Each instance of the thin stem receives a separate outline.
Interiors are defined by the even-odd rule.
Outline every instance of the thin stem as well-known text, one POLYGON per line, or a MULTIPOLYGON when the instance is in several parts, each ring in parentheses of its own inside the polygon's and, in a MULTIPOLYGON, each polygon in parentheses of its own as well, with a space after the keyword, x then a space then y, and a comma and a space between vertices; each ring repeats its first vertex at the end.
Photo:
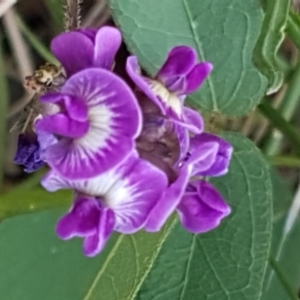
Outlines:
POLYGON ((300 167, 300 159, 299 157, 291 156, 269 156, 268 158, 272 165, 275 166, 280 166, 293 167, 297 168, 300 167))
MULTIPOLYGON (((296 109, 299 102, 300 96, 300 89, 299 85, 300 77, 300 60, 296 66, 290 78, 288 87, 287 87, 285 95, 281 103, 278 108, 281 114, 288 122, 292 117, 296 109)), ((281 134, 277 134, 273 132, 273 133, 267 142, 266 153, 272 155, 276 155, 279 151, 279 150, 283 137, 281 134)))
POLYGON ((269 258, 269 262, 271 266, 275 272, 282 285, 285 289, 290 298, 290 300, 299 300, 299 299, 296 294, 296 293, 289 284, 289 283, 282 272, 276 260, 271 256, 269 258))
POLYGON ((88 27, 93 26, 96 20, 99 19, 106 10, 107 8, 107 1, 105 0, 98 0, 94 5, 89 11, 88 13, 82 21, 82 27, 84 28, 88 27))
MULTIPOLYGON (((260 125, 255 134, 253 140, 257 143, 263 138, 268 130, 269 126, 269 120, 265 118, 263 118, 263 119, 260 124, 260 125)), ((273 106, 275 109, 282 103, 284 96, 286 92, 287 86, 285 83, 280 90, 274 97, 272 102, 273 106)), ((271 154, 269 152, 272 154, 275 154, 271 151, 267 151, 265 152, 269 154, 271 154)))
POLYGON ((296 129, 277 111, 279 110, 274 109, 268 101, 269 100, 264 100, 258 107, 261 113, 270 120, 271 124, 275 127, 292 142, 295 148, 295 152, 299 155, 300 155, 300 135, 296 129))
POLYGON ((290 120, 294 113, 296 109, 299 102, 300 94, 300 89, 299 85, 300 77, 300 61, 299 61, 296 66, 290 78, 288 87, 285 94, 284 98, 280 106, 279 107, 280 113, 281 111, 282 116, 288 120, 290 120))
POLYGON ((300 50, 300 23, 299 16, 296 14, 292 12, 290 12, 288 18, 286 31, 288 36, 290 37, 299 50, 300 50))

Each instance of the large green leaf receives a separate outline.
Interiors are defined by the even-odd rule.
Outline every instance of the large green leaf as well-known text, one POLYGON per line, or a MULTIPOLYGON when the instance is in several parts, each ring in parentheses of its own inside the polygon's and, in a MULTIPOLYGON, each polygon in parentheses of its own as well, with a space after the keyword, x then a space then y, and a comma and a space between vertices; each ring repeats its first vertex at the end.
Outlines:
MULTIPOLYGON (((268 169, 257 148, 246 139, 238 135, 228 133, 225 137, 236 147, 229 174, 213 182, 231 205, 232 213, 216 231, 201 235, 194 235, 186 232, 173 217, 160 233, 154 234, 140 232, 135 235, 114 235, 105 249, 99 256, 93 259, 84 258, 81 252, 81 244, 79 240, 63 242, 56 238, 53 232, 55 222, 62 211, 50 211, 35 213, 4 220, 0 226, 0 285, 1 295, 10 300, 33 300, 37 299, 54 300, 82 300, 103 299, 107 300, 132 299, 217 299, 258 300, 261 293, 262 283, 268 255, 271 226, 271 195, 268 169)), ((61 198, 61 194, 50 194, 54 197, 61 198)))
POLYGON ((75 300, 83 299, 98 271, 111 247, 110 244, 102 255, 94 259, 89 259, 83 256, 81 250, 81 243, 78 239, 67 242, 59 240, 54 233, 54 229, 55 223, 63 211, 59 210, 51 210, 17 217, 5 220, 1 223, 0 230, 0 283, 1 299, 10 300, 75 300))
MULTIPOLYGON (((162 231, 156 234, 147 234, 143 232, 128 236, 115 234, 111 239, 103 252, 96 258, 85 258, 82 253, 80 240, 62 241, 55 237, 54 228, 57 219, 63 214, 63 210, 51 210, 12 218, 2 221, 0 228, 0 284, 1 298, 9 300, 55 300, 122 299, 133 299, 132 295, 136 293, 152 265, 163 243, 174 223, 172 219, 162 231)), ((55 195, 51 194, 52 198, 56 197, 56 203, 63 197, 59 193, 55 195)))
POLYGON ((277 56, 277 52, 284 38, 284 31, 287 21, 288 14, 291 0, 282 0, 278 1, 270 0, 261 0, 265 11, 265 16, 261 33, 257 44, 254 51, 254 62, 261 71, 269 80, 268 93, 274 93, 280 88, 283 82, 283 73, 280 67, 277 56))
POLYGON ((225 137, 234 145, 235 151, 232 161, 229 174, 213 182, 228 201, 232 208, 232 214, 218 229, 207 234, 199 235, 188 234, 178 224, 174 229, 165 243, 147 279, 142 286, 137 299, 154 299, 158 300, 171 299, 208 299, 212 300, 229 299, 241 300, 246 299, 259 300, 262 292, 262 284, 268 258, 271 234, 271 188, 269 172, 265 162, 257 148, 244 137, 228 133, 225 137))
POLYGON ((173 46, 183 44, 193 46, 197 51, 200 59, 210 61, 214 64, 214 70, 204 85, 194 94, 188 97, 192 104, 200 109, 210 112, 219 112, 231 116, 235 116, 245 114, 258 104, 267 87, 267 81, 252 63, 252 53, 260 33, 263 19, 263 14, 259 0, 177 0, 132 0, 128 1, 120 0, 110 0, 113 17, 122 30, 125 41, 131 52, 137 55, 143 67, 153 75, 163 63, 167 53, 173 46))

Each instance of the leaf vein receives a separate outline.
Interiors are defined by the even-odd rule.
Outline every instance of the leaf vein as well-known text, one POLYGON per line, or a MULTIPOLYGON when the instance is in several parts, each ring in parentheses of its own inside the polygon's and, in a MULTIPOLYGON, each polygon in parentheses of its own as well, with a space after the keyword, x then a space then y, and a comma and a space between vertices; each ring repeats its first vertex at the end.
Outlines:
MULTIPOLYGON (((204 53, 202 49, 200 40, 199 39, 195 30, 195 26, 193 26, 193 22, 190 9, 188 5, 186 0, 182 0, 184 5, 185 10, 188 18, 189 24, 193 37, 194 40, 197 47, 198 53, 202 61, 205 61, 205 58, 204 53)), ((210 95, 211 93, 211 98, 213 103, 213 107, 214 111, 219 111, 214 88, 211 76, 208 76, 208 77, 206 80, 209 87, 210 95)))

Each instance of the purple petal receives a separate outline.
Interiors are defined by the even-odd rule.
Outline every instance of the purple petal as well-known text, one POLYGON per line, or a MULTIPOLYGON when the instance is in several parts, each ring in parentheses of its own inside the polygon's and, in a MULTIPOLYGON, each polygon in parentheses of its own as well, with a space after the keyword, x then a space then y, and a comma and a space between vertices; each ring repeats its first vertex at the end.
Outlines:
POLYGON ((37 138, 35 134, 30 134, 22 133, 24 134, 19 134, 18 139, 18 143, 17 152, 14 159, 14 162, 18 164, 24 164, 31 157, 34 152, 38 151, 39 147, 37 140, 37 138))
POLYGON ((145 226, 146 231, 155 232, 160 230, 167 220, 170 215, 174 212, 180 202, 183 195, 186 189, 192 170, 192 166, 188 165, 180 170, 179 176, 175 182, 171 184, 164 195, 159 201, 151 212, 148 220, 145 226))
POLYGON ((206 166, 200 165, 201 161, 195 168, 193 174, 201 176, 221 176, 227 173, 229 166, 233 150, 233 148, 228 142, 221 138, 215 135, 207 133, 204 133, 199 135, 194 136, 191 140, 191 151, 195 151, 201 145, 214 143, 218 145, 218 147, 214 161, 211 165, 207 164, 206 166))
POLYGON ((204 123, 202 118, 200 114, 196 111, 190 108, 184 106, 183 109, 183 113, 182 120, 179 119, 179 120, 174 119, 174 122, 179 125, 187 129, 195 134, 199 134, 203 131, 204 127, 204 123))
POLYGON ((137 155, 135 152, 125 160, 118 166, 104 173, 92 178, 88 179, 70 179, 62 176, 56 171, 52 169, 43 177, 41 181, 41 185, 47 190, 51 192, 56 191, 60 189, 73 189, 83 194, 87 194, 95 197, 100 196, 106 195, 108 190, 113 187, 116 182, 122 177, 126 177, 127 172, 129 172, 137 161, 137 155))
POLYGON ((192 48, 187 46, 177 46, 172 49, 168 54, 167 58, 164 64, 157 74, 157 78, 164 82, 164 83, 168 88, 174 84, 178 80, 180 76, 187 75, 195 65, 197 57, 196 51, 192 48))
POLYGON ((51 51, 55 56, 61 63, 66 71, 67 75, 70 76, 75 73, 89 67, 93 66, 94 45, 90 38, 89 38, 80 32, 73 31, 69 32, 63 33, 54 38, 51 43, 51 51))
POLYGON ((47 114, 52 115, 58 112, 62 111, 69 116, 73 120, 82 122, 88 120, 88 109, 86 103, 81 99, 75 96, 65 95, 64 95, 60 93, 49 93, 40 97, 40 101, 47 104, 50 104, 51 108, 51 113, 47 114))
POLYGON ((191 141, 191 145, 190 150, 186 157, 183 161, 179 162, 179 166, 180 166, 184 164, 193 164, 193 175, 203 170, 207 170, 215 161, 218 149, 218 144, 214 142, 202 143, 192 143, 192 139, 191 141))
MULTIPOLYGON (((89 129, 87 133, 71 142, 62 140, 56 145, 51 146, 46 153, 46 158, 49 165, 64 176, 75 179, 81 179, 92 177, 104 172, 120 163, 123 160, 132 152, 134 145, 134 139, 140 134, 142 122, 141 121, 141 113, 136 98, 124 81, 110 72, 103 69, 90 68, 74 75, 66 82, 61 91, 63 94, 75 96, 85 102, 88 108, 89 129)), ((69 132, 62 133, 63 129, 60 128, 60 135, 70 137, 69 132)), ((52 126, 60 127, 57 124, 52 126)))
POLYGON ((100 252, 101 252, 110 236, 112 234, 115 223, 115 217, 113 211, 106 207, 101 209, 100 212, 99 220, 98 229, 96 233, 90 236, 87 236, 84 241, 83 248, 84 254, 87 256, 92 257, 96 255, 100 252))
POLYGON ((84 237, 84 242, 83 247, 85 255, 90 256, 94 256, 102 250, 107 240, 113 231, 115 220, 113 211, 106 207, 102 207, 100 202, 94 198, 85 196, 77 196, 73 206, 68 214, 61 218, 58 223, 56 229, 57 235, 64 240, 74 237, 84 237))
POLYGON ((46 160, 45 156, 45 152, 48 147, 57 143, 57 139, 53 134, 46 132, 41 131, 36 129, 37 138, 40 146, 40 158, 44 161, 46 160))
POLYGON ((165 191, 168 183, 166 175, 158 169, 147 162, 137 158, 135 154, 128 158, 119 166, 99 176, 86 180, 70 180, 62 177, 56 172, 52 170, 42 179, 42 184, 48 191, 54 191, 63 188, 72 188, 79 192, 93 196, 101 197, 106 206, 113 210, 116 219, 115 230, 124 233, 132 233, 137 231, 143 227, 148 217, 149 213, 156 203, 161 197, 165 191))
POLYGON ((176 133, 178 140, 180 148, 180 156, 177 163, 175 164, 178 164, 178 162, 185 158, 188 152, 189 148, 190 139, 189 134, 187 129, 183 127, 176 124, 174 124, 174 129, 176 133))
POLYGON ((39 143, 37 139, 37 136, 33 133, 23 133, 25 134, 20 134, 18 137, 18 143, 17 150, 15 155, 14 160, 15 163, 23 166, 25 172, 29 173, 33 172, 37 170, 44 165, 44 161, 41 156, 41 151, 39 143))
POLYGON ((95 39, 94 62, 94 67, 102 67, 106 69, 111 69, 114 62, 115 56, 120 46, 122 41, 122 37, 120 31, 116 28, 111 27, 107 26, 103 26, 105 27, 100 28, 97 33, 95 39))
POLYGON ((120 187, 124 194, 123 194, 118 191, 111 191, 111 195, 108 195, 112 202, 108 201, 109 205, 114 211, 116 215, 116 225, 115 230, 127 234, 136 232, 144 226, 150 212, 157 202, 161 198, 167 187, 168 181, 166 175, 157 168, 146 161, 139 159, 131 171, 126 177, 123 177, 122 186, 120 181, 120 187))
POLYGON ((140 68, 138 64, 138 61, 136 56, 131 56, 127 58, 126 66, 126 70, 128 74, 134 83, 142 90, 144 94, 158 106, 163 113, 165 113, 165 107, 152 90, 149 84, 149 80, 148 82, 141 74, 140 68))
POLYGON ((212 70, 214 66, 210 63, 206 62, 202 62, 202 63, 197 64, 187 76, 186 79, 186 85, 184 89, 179 93, 182 94, 186 94, 184 95, 190 94, 194 92, 200 87, 203 82, 208 76, 212 70))
POLYGON ((97 29, 95 28, 78 28, 76 31, 81 33, 88 37, 93 43, 94 45, 95 38, 97 31, 97 29))
POLYGON ((60 94, 62 93, 55 92, 53 93, 48 93, 44 95, 40 96, 39 100, 44 103, 49 103, 54 104, 61 103, 63 100, 64 95, 60 94))
POLYGON ((83 136, 88 132, 89 126, 89 122, 81 122, 70 119, 67 115, 61 113, 56 115, 46 116, 41 119, 36 121, 35 126, 37 130, 48 132, 56 135, 71 138, 79 138, 83 136))
POLYGON ((209 231, 217 227, 220 223, 222 219, 230 214, 230 208, 219 193, 215 189, 212 185, 207 182, 203 181, 199 181, 198 186, 198 192, 194 193, 188 192, 183 198, 177 209, 182 225, 189 231, 195 233, 201 233, 209 231))
POLYGON ((145 78, 141 75, 136 56, 132 56, 127 59, 127 63, 126 68, 129 75, 134 82, 153 103, 158 106, 162 114, 166 116, 170 119, 175 123, 188 129, 196 133, 200 133, 203 129, 203 122, 200 115, 193 111, 188 109, 186 111, 186 116, 182 113, 183 109, 183 102, 182 98, 171 92, 159 81, 145 78))
POLYGON ((80 99, 76 97, 66 96, 66 94, 63 98, 64 107, 67 112, 68 116, 72 119, 78 121, 83 122, 88 120, 88 109, 86 104, 80 99))
POLYGON ((101 211, 99 203, 96 199, 89 197, 78 197, 75 201, 73 206, 68 214, 61 218, 58 223, 56 228, 56 232, 59 237, 63 239, 69 239, 73 237, 83 237, 94 234, 98 232, 98 228, 99 220, 101 214, 100 211, 101 211))

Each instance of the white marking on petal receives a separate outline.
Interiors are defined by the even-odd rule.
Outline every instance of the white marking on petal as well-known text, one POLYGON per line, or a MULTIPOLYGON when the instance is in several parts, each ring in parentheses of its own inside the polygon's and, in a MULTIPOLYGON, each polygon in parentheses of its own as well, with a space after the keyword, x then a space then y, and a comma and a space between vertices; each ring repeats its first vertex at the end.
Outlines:
POLYGON ((111 190, 116 181, 120 180, 120 174, 116 173, 115 169, 112 170, 101 175, 95 177, 88 180, 70 180, 61 176, 60 174, 54 171, 50 171, 42 180, 42 184, 47 190, 51 191, 55 191, 59 189, 66 188, 70 188, 74 189, 79 192, 84 194, 96 197, 101 197, 101 198, 105 197, 109 190, 111 190))
POLYGON ((111 110, 107 106, 98 104, 100 105, 89 108, 88 114, 89 124, 90 122, 90 127, 87 133, 82 137, 78 139, 74 140, 74 145, 77 146, 79 151, 83 151, 82 155, 86 155, 91 158, 97 150, 98 152, 100 148, 105 148, 107 139, 112 140, 113 134, 112 125, 113 127, 113 114, 111 110))
POLYGON ((179 116, 182 114, 182 105, 179 98, 178 98, 176 94, 171 92, 161 83, 157 81, 151 80, 150 81, 150 87, 155 94, 160 97, 161 100, 169 107, 179 116))
POLYGON ((113 209, 117 208, 121 203, 128 200, 133 198, 134 191, 132 186, 130 186, 128 180, 119 178, 120 179, 115 182, 113 186, 109 189, 108 193, 106 194, 105 201, 107 205, 108 206, 113 209))
POLYGON ((118 178, 105 195, 104 201, 107 206, 114 210, 116 219, 116 224, 128 224, 128 220, 133 219, 131 218, 137 219, 136 218, 143 213, 139 209, 140 205, 139 204, 140 201, 144 201, 142 196, 143 192, 138 188, 138 183, 134 184, 130 183, 127 178, 118 178))

